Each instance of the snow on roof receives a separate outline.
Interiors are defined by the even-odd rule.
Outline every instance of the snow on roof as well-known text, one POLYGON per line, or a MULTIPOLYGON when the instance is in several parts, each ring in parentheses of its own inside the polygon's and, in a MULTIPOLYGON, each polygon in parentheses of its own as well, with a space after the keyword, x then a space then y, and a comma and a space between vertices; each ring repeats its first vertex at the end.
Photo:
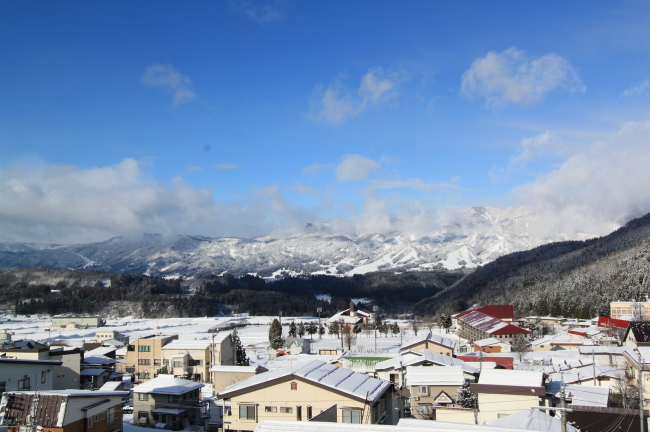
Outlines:
POLYGON ((107 381, 100 389, 100 391, 116 391, 119 387, 123 387, 124 384, 123 381, 107 381))
POLYGON ((204 384, 191 381, 179 378, 176 378, 172 375, 159 375, 158 377, 132 388, 134 393, 152 393, 157 394, 180 395, 200 388, 204 386, 204 384))
POLYGON ((84 360, 83 362, 87 364, 98 364, 105 365, 112 364, 116 363, 116 360, 110 358, 102 355, 96 355, 88 356, 84 355, 84 360))
POLYGON ((209 348, 211 344, 211 340, 206 339, 202 340, 194 340, 176 339, 178 340, 173 340, 166 344, 161 350, 186 350, 184 349, 193 350, 205 350, 209 348))
POLYGON ((103 343, 103 344, 116 346, 119 347, 124 346, 124 343, 120 341, 113 339, 108 339, 101 342, 103 343))
POLYGON ((92 369, 83 369, 80 371, 80 375, 83 376, 98 376, 102 374, 102 373, 109 372, 111 372, 105 369, 99 369, 96 368, 92 369))
POLYGON ((457 319, 479 330, 489 334, 530 334, 531 332, 525 329, 513 325, 509 323, 477 311, 473 311, 457 319))
MULTIPOLYGON (((432 431, 469 432, 477 431, 490 432, 504 431, 503 429, 480 425, 456 423, 437 421, 410 419, 399 419, 398 425, 374 424, 356 424, 321 422, 301 422, 281 420, 261 420, 255 431, 258 432, 327 432, 339 430, 340 431, 363 432, 428 432, 432 431)), ((527 432, 526 430, 520 429, 508 429, 509 432, 527 432)))
MULTIPOLYGON (((562 424, 559 418, 551 416, 539 410, 524 410, 509 416, 503 417, 492 421, 486 422, 486 425, 494 427, 505 428, 509 430, 513 428, 535 431, 543 430, 547 432, 561 432, 562 428, 562 424)), ((566 428, 566 432, 578 432, 580 431, 567 423, 566 428)))
POLYGON ((430 333, 423 337, 416 337, 409 340, 404 343, 402 350, 408 349, 408 347, 424 342, 430 342, 447 347, 453 350, 456 346, 456 342, 452 340, 436 334, 436 335, 430 333))
MULTIPOLYGON (((609 388, 599 386, 583 385, 567 384, 565 387, 565 393, 568 399, 569 398, 572 405, 585 406, 604 407, 608 407, 609 388)), ((559 398, 561 390, 561 381, 552 381, 546 384, 546 393, 551 394, 559 398)))
POLYGON ((183 357, 190 355, 187 353, 177 353, 179 354, 175 354, 171 357, 176 358, 185 358, 183 357))
POLYGON ((178 415, 187 412, 187 411, 182 409, 164 408, 157 408, 153 410, 152 409, 152 413, 165 414, 169 414, 178 415))
POLYGON ((465 382, 464 373, 462 367, 458 366, 432 367, 418 366, 410 366, 406 368, 406 373, 408 385, 432 385, 436 386, 449 385, 456 385, 460 386, 465 382))
POLYGON ((600 346, 584 346, 579 348, 580 354, 590 354, 594 353, 596 355, 603 354, 622 355, 624 348, 622 347, 600 346))
POLYGON ((37 394, 40 396, 48 395, 57 396, 81 397, 88 398, 86 397, 107 396, 120 396, 120 397, 129 395, 129 391, 114 391, 92 390, 78 390, 69 389, 65 390, 48 390, 26 391, 20 391, 19 394, 37 394))
POLYGON ((400 367, 415 366, 427 362, 432 363, 438 366, 461 366, 465 373, 476 373, 477 369, 474 367, 459 359, 452 357, 443 355, 426 350, 417 351, 409 350, 392 359, 386 360, 375 365, 375 370, 378 371, 393 369, 399 369, 400 367))
POLYGON ((359 398, 368 398, 372 403, 377 399, 391 386, 389 382, 369 377, 365 375, 317 360, 307 362, 295 364, 292 368, 285 368, 252 376, 221 391, 218 396, 222 397, 227 394, 272 381, 280 378, 296 376, 347 394, 359 398))
POLYGON ((638 350, 643 358, 644 362, 643 363, 644 365, 650 363, 650 347, 647 346, 638 347, 633 349, 628 348, 624 349, 624 353, 628 356, 638 365, 639 360, 637 350, 638 350))
POLYGON ((224 366, 220 365, 215 365, 210 368, 210 372, 235 373, 250 373, 255 374, 258 366, 236 366, 232 365, 232 366, 228 365, 224 366))
MULTIPOLYGON (((403 418, 398 420, 397 429, 399 431, 419 431, 423 430, 430 431, 479 431, 490 432, 503 431, 503 428, 497 428, 485 425, 468 424, 439 421, 424 420, 411 418, 403 418)), ((527 431, 524 429, 513 429, 509 428, 507 432, 522 432, 527 431)))
POLYGON ((116 348, 112 346, 111 347, 105 346, 101 346, 99 347, 94 349, 86 352, 85 356, 91 357, 98 356, 104 356, 108 354, 116 352, 116 348))
POLYGON ((543 372, 500 369, 489 369, 487 370, 483 370, 479 378, 478 384, 499 385, 503 385, 529 387, 538 387, 543 386, 543 372))
POLYGON ((480 347, 488 346, 493 345, 503 344, 503 342, 495 338, 488 338, 480 340, 479 340, 472 343, 480 347))
POLYGON ((298 354, 281 356, 266 362, 263 366, 270 371, 286 368, 289 368, 300 362, 316 360, 320 360, 328 363, 332 363, 340 360, 343 354, 329 355, 322 355, 304 354, 298 354))
POLYGON ((120 348, 115 351, 116 356, 126 356, 127 354, 127 349, 125 346, 124 348, 120 348))
MULTIPOLYGON (((587 364, 580 365, 562 370, 565 383, 580 383, 584 381, 589 381, 593 382, 594 376, 594 368, 597 378, 610 378, 617 379, 622 378, 623 372, 614 367, 602 366, 598 364, 594 366, 591 362, 587 364)), ((549 382, 554 381, 559 381, 563 378, 560 377, 561 372, 554 372, 549 375, 549 382)))

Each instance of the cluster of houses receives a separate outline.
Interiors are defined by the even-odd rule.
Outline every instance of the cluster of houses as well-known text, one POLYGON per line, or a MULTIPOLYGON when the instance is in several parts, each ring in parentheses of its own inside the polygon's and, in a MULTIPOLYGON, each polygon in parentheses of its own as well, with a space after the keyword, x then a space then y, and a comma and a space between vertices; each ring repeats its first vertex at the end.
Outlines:
MULTIPOLYGON (((31 340, 13 340, 6 333, 0 343, 0 427, 19 432, 30 426, 58 432, 116 432, 122 428, 123 414, 132 413, 133 426, 171 430, 222 431, 330 430, 339 427, 345 430, 442 430, 473 430, 481 424, 485 430, 530 430, 532 424, 551 430, 560 429, 560 416, 549 416, 549 411, 563 404, 570 408, 568 419, 583 430, 606 430, 615 419, 621 425, 632 427, 635 412, 610 406, 612 395, 650 379, 650 322, 627 320, 628 316, 582 320, 547 317, 515 318, 512 305, 492 305, 455 314, 452 334, 421 334, 400 344, 398 353, 365 356, 328 348, 313 354, 309 339, 285 337, 281 356, 270 355, 268 363, 246 366, 236 365, 236 347, 230 332, 210 333, 201 338, 180 337, 175 334, 153 334, 132 340, 116 331, 98 327, 94 340, 79 348, 49 345, 31 340), (585 419, 598 426, 590 429, 585 419), (546 331, 536 331, 542 323, 546 331)), ((371 323, 373 316, 350 309, 339 314, 351 323, 371 323)), ((650 384, 643 389, 643 399, 650 399, 650 384)))

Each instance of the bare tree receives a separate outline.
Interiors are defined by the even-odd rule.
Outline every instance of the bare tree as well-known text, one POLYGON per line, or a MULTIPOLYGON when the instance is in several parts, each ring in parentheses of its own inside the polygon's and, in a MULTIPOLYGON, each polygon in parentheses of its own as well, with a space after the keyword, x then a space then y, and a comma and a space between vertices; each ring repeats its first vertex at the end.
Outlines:
POLYGON ((415 336, 417 336, 420 326, 418 321, 414 319, 411 323, 411 328, 413 331, 415 336))
POLYGON ((512 347, 512 351, 516 354, 519 359, 520 363, 522 362, 523 358, 527 352, 531 351, 531 347, 526 339, 523 335, 515 335, 514 340, 511 345, 512 347))
POLYGON ((349 352, 353 346, 356 346, 357 334, 353 330, 353 326, 350 324, 346 324, 342 326, 342 335, 344 344, 346 345, 349 352))
POLYGON ((631 371, 626 369, 624 375, 613 383, 609 399, 609 406, 612 407, 629 408, 633 409, 639 407, 639 389, 634 376, 631 371))

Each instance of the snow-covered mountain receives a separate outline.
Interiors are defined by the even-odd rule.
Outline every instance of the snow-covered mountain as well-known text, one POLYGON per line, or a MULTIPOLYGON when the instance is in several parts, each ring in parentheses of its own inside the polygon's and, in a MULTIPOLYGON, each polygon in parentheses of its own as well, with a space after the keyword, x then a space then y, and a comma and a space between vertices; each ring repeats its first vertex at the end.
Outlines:
POLYGON ((392 234, 363 233, 355 235, 336 235, 311 226, 311 232, 286 238, 275 238, 271 235, 254 239, 230 238, 210 238, 198 235, 185 235, 167 238, 157 234, 146 234, 136 240, 117 236, 106 241, 88 244, 63 246, 7 243, 0 244, 0 272, 18 268, 73 269, 90 269, 107 272, 122 272, 169 276, 175 275, 190 276, 229 273, 237 276, 252 273, 265 277, 300 274, 323 274, 346 275, 384 270, 396 271, 423 270, 438 268, 457 269, 462 267, 471 268, 488 263, 503 255, 532 248, 549 242, 569 239, 564 236, 552 238, 539 238, 531 234, 530 229, 537 217, 522 208, 503 209, 479 207, 463 210, 458 223, 448 225, 439 232, 424 236, 392 234))

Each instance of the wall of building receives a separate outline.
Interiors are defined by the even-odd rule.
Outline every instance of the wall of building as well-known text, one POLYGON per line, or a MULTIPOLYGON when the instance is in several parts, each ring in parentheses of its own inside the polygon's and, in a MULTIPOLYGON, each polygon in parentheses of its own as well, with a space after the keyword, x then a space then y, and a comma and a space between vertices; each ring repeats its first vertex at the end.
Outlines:
POLYGON ((200 408, 196 406, 199 401, 200 389, 183 394, 177 402, 169 402, 169 395, 155 394, 147 394, 148 400, 140 401, 138 392, 133 394, 133 419, 134 425, 139 425, 139 413, 143 411, 149 412, 147 425, 153 426, 157 421, 151 411, 160 408, 182 409, 187 411, 187 415, 191 423, 197 423, 201 415, 200 408))
POLYGON ((5 391, 16 391, 22 389, 18 389, 18 381, 23 380, 25 376, 28 376, 30 381, 30 390, 52 390, 54 381, 52 372, 55 365, 47 365, 16 363, 2 363, 0 366, 0 383, 5 383, 5 391), (42 373, 45 372, 45 382, 42 382, 42 373))
POLYGON ((500 415, 502 416, 514 414, 519 411, 528 410, 533 406, 539 406, 539 397, 519 394, 515 395, 482 393, 478 393, 479 424, 485 421, 490 421, 498 419, 500 415))
POLYGON ((129 345, 129 349, 126 356, 126 367, 133 367, 136 374, 136 381, 145 382, 154 378, 158 370, 163 367, 162 347, 168 342, 173 339, 178 339, 178 335, 169 335, 164 337, 156 336, 157 337, 136 339, 133 343, 129 345), (140 346, 151 346, 150 351, 140 351, 140 346), (144 378, 141 374, 149 371, 149 378, 144 378), (144 362, 148 361, 148 364, 140 364, 140 361, 144 362))
POLYGON ((214 387, 214 392, 217 393, 226 388, 232 385, 250 377, 255 375, 255 373, 249 373, 227 372, 212 372, 212 382, 214 387))
POLYGON ((54 390, 75 389, 80 389, 80 377, 81 353, 68 353, 62 352, 61 355, 50 355, 49 360, 58 360, 62 362, 61 366, 55 366, 53 370, 54 374, 54 390))
POLYGON ((424 350, 428 350, 432 352, 438 353, 442 355, 453 356, 453 351, 451 348, 441 345, 435 343, 430 341, 424 341, 417 344, 407 348, 416 351, 424 350))
POLYGON ((177 354, 188 354, 187 360, 197 360, 201 361, 201 366, 189 366, 189 361, 185 366, 179 370, 175 367, 172 374, 182 376, 188 379, 194 379, 194 374, 201 374, 201 382, 205 382, 209 380, 210 359, 211 356, 209 347, 203 350, 199 349, 163 349, 162 354, 163 360, 168 359, 170 360, 170 366, 173 361, 173 356, 177 354), (184 375, 187 371, 190 375, 184 375))
POLYGON ((99 327, 102 325, 102 321, 101 317, 53 317, 51 327, 54 328, 63 327, 71 323, 76 323, 82 327, 99 327))

